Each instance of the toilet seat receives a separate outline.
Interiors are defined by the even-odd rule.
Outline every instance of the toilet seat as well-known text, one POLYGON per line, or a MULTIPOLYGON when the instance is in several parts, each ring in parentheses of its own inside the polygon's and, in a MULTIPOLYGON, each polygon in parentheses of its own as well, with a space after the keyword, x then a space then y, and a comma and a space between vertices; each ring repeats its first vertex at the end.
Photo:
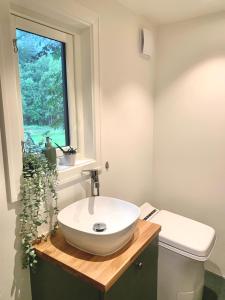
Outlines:
MULTIPOLYGON (((216 239, 215 234, 215 230, 209 226, 193 220, 165 210, 161 210, 151 216, 148 220, 154 223, 161 225, 161 231, 159 234, 159 245, 170 250, 179 254, 193 259, 199 261, 206 261, 210 255, 216 239)), ((149 212, 151 212, 153 207, 149 204, 149 212)), ((145 203, 145 214, 146 212, 146 205, 145 203)))

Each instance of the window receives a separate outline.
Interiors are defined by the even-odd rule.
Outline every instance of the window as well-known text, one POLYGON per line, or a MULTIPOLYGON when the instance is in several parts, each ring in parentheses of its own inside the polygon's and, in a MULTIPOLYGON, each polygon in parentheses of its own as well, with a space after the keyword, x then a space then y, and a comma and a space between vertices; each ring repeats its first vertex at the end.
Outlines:
POLYGON ((30 139, 36 144, 43 143, 46 136, 51 137, 52 141, 61 146, 65 146, 72 145, 77 148, 76 125, 75 98, 74 86, 75 86, 74 78, 73 45, 73 38, 71 35, 28 20, 16 16, 16 43, 18 54, 18 93, 21 99, 23 136, 24 140, 30 139), (70 81, 70 94, 68 91, 68 86, 67 81, 70 81))
MULTIPOLYGON (((80 180, 82 168, 95 168, 101 164, 100 131, 100 89, 99 66, 99 16, 76 3, 73 4, 73 9, 65 11, 65 5, 61 0, 54 6, 47 1, 36 4, 27 0, 22 6, 10 3, 11 21, 6 17, 4 25, 5 31, 1 34, 0 53, 1 76, 0 87, 1 116, 4 162, 6 177, 7 194, 9 201, 13 202, 19 200, 22 166, 22 153, 21 142, 27 134, 25 128, 28 123, 25 119, 23 108, 22 93, 20 81, 19 55, 16 51, 15 39, 23 32, 53 41, 59 42, 64 49, 64 59, 62 58, 64 65, 62 79, 66 84, 67 95, 63 94, 63 109, 68 108, 68 112, 64 111, 64 144, 69 137, 70 146, 78 147, 75 167, 58 168, 59 180, 59 187, 63 188, 80 180)), ((57 150, 57 154, 61 156, 61 151, 57 150)))
POLYGON ((68 110, 67 93, 66 70, 65 47, 65 43, 47 38, 36 34, 24 31, 20 29, 16 29, 16 35, 18 52, 19 70, 23 115, 23 124, 25 139, 30 138, 37 144, 42 142, 44 136, 50 136, 55 142, 61 146, 69 145, 69 133, 68 110))

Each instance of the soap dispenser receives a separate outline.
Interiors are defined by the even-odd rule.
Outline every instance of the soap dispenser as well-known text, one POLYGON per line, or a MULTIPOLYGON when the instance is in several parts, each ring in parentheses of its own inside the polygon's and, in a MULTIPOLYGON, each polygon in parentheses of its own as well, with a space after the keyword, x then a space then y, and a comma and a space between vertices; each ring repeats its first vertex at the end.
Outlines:
POLYGON ((51 165, 56 165, 56 150, 52 145, 49 137, 46 137, 46 140, 44 152, 45 156, 51 165))

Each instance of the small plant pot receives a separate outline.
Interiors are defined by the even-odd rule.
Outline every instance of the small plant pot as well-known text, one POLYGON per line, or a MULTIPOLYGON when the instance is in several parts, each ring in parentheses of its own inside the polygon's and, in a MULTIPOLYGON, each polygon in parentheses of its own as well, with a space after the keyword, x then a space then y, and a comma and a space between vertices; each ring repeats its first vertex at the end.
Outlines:
POLYGON ((61 157, 59 157, 59 163, 60 165, 69 166, 74 166, 75 164, 76 158, 76 154, 65 154, 61 157))

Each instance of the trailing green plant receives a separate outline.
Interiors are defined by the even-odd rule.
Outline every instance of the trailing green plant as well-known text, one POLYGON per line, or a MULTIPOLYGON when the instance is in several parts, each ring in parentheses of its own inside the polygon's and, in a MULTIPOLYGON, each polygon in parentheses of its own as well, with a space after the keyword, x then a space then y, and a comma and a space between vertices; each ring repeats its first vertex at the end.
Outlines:
POLYGON ((57 227, 56 215, 58 214, 56 186, 57 182, 57 173, 56 166, 49 163, 43 153, 39 151, 38 146, 30 145, 25 145, 23 153, 23 180, 21 186, 21 198, 22 210, 20 216, 20 222, 21 228, 20 232, 22 241, 23 256, 22 261, 23 268, 29 267, 34 268, 37 263, 37 257, 33 245, 33 243, 46 238, 49 233, 54 233, 57 227), (45 224, 48 224, 48 234, 39 236, 38 230, 40 226, 45 224))

